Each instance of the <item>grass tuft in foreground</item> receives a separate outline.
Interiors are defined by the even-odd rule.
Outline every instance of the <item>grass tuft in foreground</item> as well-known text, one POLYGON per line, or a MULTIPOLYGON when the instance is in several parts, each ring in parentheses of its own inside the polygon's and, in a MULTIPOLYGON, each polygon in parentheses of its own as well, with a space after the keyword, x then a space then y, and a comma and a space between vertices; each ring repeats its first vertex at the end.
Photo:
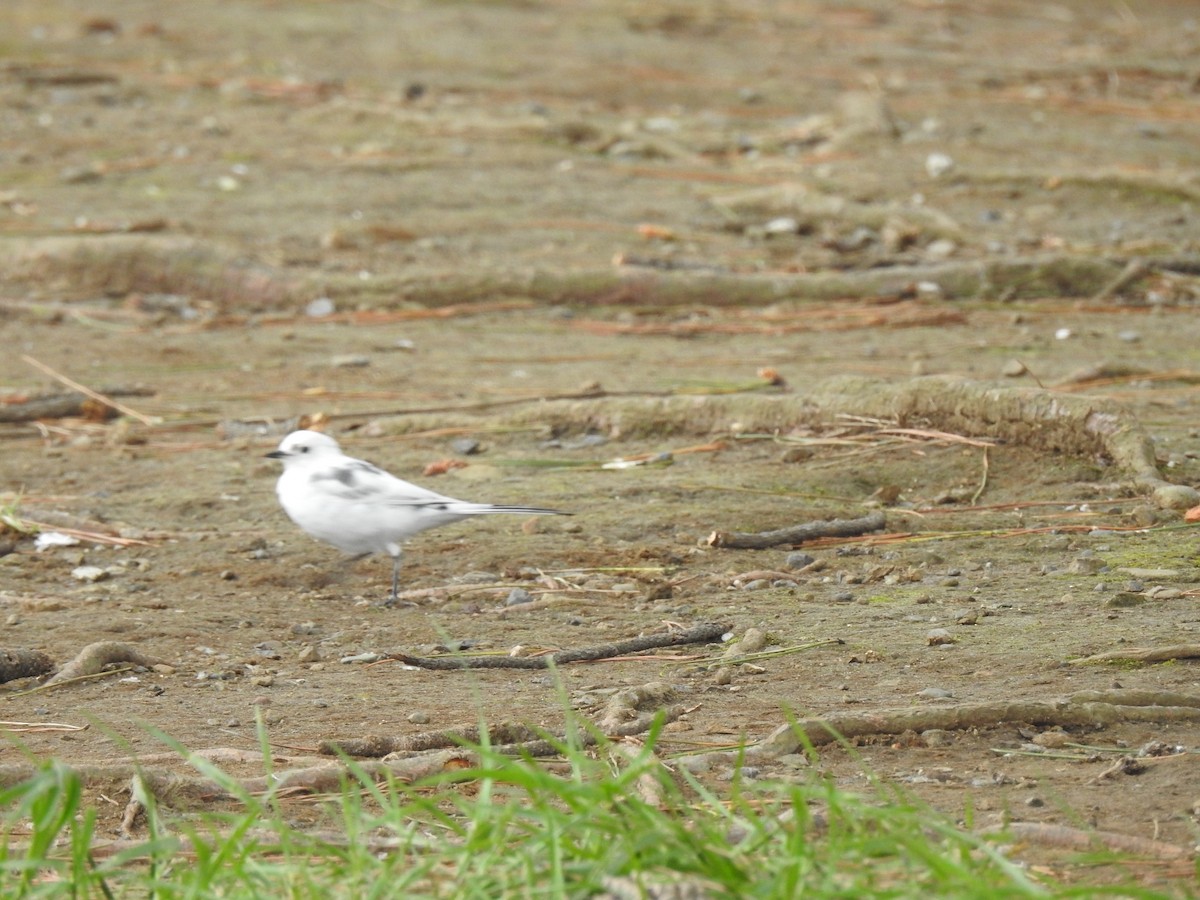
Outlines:
MULTIPOLYGON (((1034 880, 992 846, 925 807, 881 786, 868 798, 843 792, 818 776, 809 784, 769 786, 735 779, 727 796, 718 797, 694 781, 678 782, 652 751, 652 742, 630 755, 595 755, 563 746, 563 762, 549 766, 474 747, 479 763, 417 784, 377 783, 349 760, 344 790, 321 800, 323 824, 313 827, 311 799, 303 806, 309 824, 295 825, 298 800, 249 794, 235 777, 178 747, 183 759, 237 800, 234 813, 165 811, 137 777, 132 790, 145 807, 145 839, 121 842, 97 833, 97 810, 87 805, 79 773, 56 761, 45 762, 33 777, 0 792, 0 897, 291 898, 676 896, 693 898, 910 897, 1014 898, 1072 895, 1072 890, 1034 880)), ((1120 896, 1153 896, 1126 886, 1120 896)))

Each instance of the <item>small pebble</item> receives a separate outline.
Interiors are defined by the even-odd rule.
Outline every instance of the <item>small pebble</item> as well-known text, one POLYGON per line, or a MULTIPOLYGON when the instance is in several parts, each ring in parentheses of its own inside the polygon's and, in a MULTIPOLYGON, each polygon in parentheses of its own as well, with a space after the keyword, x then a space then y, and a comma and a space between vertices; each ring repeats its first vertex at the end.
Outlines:
POLYGON ((344 664, 363 663, 372 663, 377 661, 381 658, 380 654, 372 652, 366 652, 358 654, 342 657, 339 661, 344 664))
POLYGON ((430 722, 430 716, 424 711, 417 710, 410 713, 407 717, 407 721, 413 724, 425 725, 430 722))
POLYGON ((333 300, 328 297, 320 297, 310 302, 306 307, 305 311, 307 316, 316 318, 331 315, 335 310, 335 305, 333 300))
POLYGON ((816 561, 814 557, 801 551, 794 551, 787 554, 785 561, 785 566, 790 569, 802 569, 810 565, 816 561))
POLYGON ((842 603, 847 602, 853 602, 854 598, 853 592, 843 591, 834 594, 832 599, 836 602, 842 603))
POLYGON ((509 593, 505 601, 505 606, 514 606, 532 602, 534 598, 529 592, 522 588, 513 588, 509 593))
POLYGON ((799 222, 795 218, 789 217, 778 217, 765 223, 763 230, 767 235, 795 234, 799 232, 800 228, 799 222))
POLYGON ((929 729, 921 733, 921 738, 927 748, 936 748, 950 746, 954 744, 954 736, 952 732, 941 729, 929 729))
POLYGON ((109 571, 97 566, 86 565, 76 567, 72 572, 72 576, 77 580, 89 583, 93 583, 107 579, 110 575, 109 571))
POLYGON ((297 660, 302 663, 310 663, 318 661, 320 658, 319 652, 316 646, 311 644, 305 644, 297 655, 297 660))
POLYGON ((953 644, 956 640, 952 634, 946 629, 942 628, 930 630, 927 634, 927 644, 930 646, 936 646, 953 644))
POLYGON ((1097 557, 1081 556, 1072 561, 1067 568, 1068 574, 1076 574, 1089 575, 1096 574, 1108 570, 1108 565, 1106 561, 1097 557))
POLYGON ((451 449, 457 454, 466 456, 479 454, 482 450, 482 446, 479 441, 472 438, 460 437, 451 442, 451 449))
POLYGON ((917 692, 917 696, 926 699, 940 700, 953 698, 953 693, 945 689, 934 687, 928 687, 917 692))
POLYGON ((360 354, 343 354, 333 356, 330 360, 330 365, 335 368, 358 368, 370 366, 371 361, 368 356, 360 354))
POLYGON ((936 152, 928 155, 925 161, 925 169, 927 174, 932 178, 938 178, 952 171, 955 165, 954 160, 948 155, 944 153, 936 152))

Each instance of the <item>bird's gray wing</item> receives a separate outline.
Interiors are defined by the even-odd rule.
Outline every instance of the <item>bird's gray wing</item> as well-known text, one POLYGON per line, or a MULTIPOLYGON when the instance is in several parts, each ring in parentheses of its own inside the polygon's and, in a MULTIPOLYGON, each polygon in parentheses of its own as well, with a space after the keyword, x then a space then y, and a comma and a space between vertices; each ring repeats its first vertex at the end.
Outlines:
POLYGON ((414 507, 443 506, 457 501, 416 485, 404 481, 363 460, 349 458, 313 472, 309 477, 313 488, 336 499, 388 506, 410 506, 414 507))

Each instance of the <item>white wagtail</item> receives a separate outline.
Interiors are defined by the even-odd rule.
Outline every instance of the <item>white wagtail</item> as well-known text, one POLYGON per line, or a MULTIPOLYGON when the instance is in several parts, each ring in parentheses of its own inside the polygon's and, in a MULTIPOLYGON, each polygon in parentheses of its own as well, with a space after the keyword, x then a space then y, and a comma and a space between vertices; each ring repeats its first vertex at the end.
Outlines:
POLYGON ((358 557, 386 551, 393 559, 391 602, 396 602, 403 541, 419 532, 477 515, 500 513, 536 515, 570 515, 559 510, 536 507, 474 503, 445 496, 400 479, 363 460, 345 456, 332 436, 302 429, 289 434, 267 457, 282 460, 284 469, 277 483, 277 494, 284 511, 304 532, 358 557))

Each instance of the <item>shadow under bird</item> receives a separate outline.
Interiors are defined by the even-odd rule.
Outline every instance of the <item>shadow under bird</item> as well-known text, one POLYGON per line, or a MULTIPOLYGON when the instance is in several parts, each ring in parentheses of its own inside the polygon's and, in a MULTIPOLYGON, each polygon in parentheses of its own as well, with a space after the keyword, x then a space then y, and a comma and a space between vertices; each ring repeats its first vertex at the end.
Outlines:
POLYGON ((386 552, 393 560, 391 602, 396 602, 403 541, 419 532, 475 516, 491 514, 571 515, 559 510, 539 507, 477 503, 448 497, 400 479, 366 461, 346 456, 332 437, 319 432, 301 429, 286 436, 276 450, 265 455, 281 461, 284 469, 275 487, 280 503, 291 520, 305 532, 349 554, 360 556, 386 552))

